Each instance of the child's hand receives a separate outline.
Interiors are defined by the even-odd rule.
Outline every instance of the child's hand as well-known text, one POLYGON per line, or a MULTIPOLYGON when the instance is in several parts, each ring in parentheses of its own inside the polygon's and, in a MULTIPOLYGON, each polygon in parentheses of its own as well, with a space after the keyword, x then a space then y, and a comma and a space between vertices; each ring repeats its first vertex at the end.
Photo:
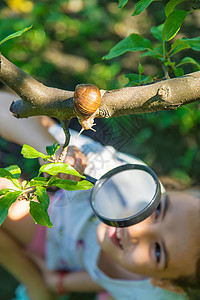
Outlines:
MULTIPOLYGON (((58 272, 49 270, 46 265, 45 260, 43 259, 39 256, 31 252, 27 252, 26 250, 26 255, 30 257, 30 258, 37 266, 41 272, 43 278, 47 288, 48 288, 49 292, 53 293, 52 295, 57 293, 57 287, 59 278, 59 274, 58 272)), ((52 298, 52 299, 56 299, 54 298, 52 298)), ((50 298, 49 299, 47 298, 49 300, 50 298)))

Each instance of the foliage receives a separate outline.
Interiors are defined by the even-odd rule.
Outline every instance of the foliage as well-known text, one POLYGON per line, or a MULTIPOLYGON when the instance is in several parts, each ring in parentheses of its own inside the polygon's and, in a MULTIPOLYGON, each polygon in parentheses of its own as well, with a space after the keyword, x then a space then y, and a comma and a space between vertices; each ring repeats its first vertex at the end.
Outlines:
MULTIPOLYGON (((187 11, 180 9, 176 9, 176 5, 184 1, 178 0, 170 0, 165 8, 165 18, 164 23, 157 26, 153 26, 151 29, 151 33, 156 40, 155 44, 153 46, 150 40, 145 38, 138 34, 131 34, 127 37, 115 45, 103 59, 111 59, 121 55, 129 51, 144 51, 144 53, 140 55, 140 58, 147 57, 151 57, 157 60, 159 60, 163 68, 165 77, 169 77, 169 75, 179 76, 184 75, 184 70, 179 67, 185 64, 195 64, 200 71, 200 65, 196 60, 190 57, 185 58, 179 62, 172 61, 172 57, 179 52, 189 48, 200 52, 200 37, 187 39, 185 38, 177 39, 169 45, 167 43, 175 37, 179 31, 184 20, 188 14, 193 11, 187 11)), ((145 71, 139 60, 139 69, 138 67, 139 74, 130 74, 125 76, 130 80, 128 85, 138 85, 146 83, 141 75, 145 71)), ((136 5, 133 15, 139 15, 145 8, 151 4, 152 0, 140 0, 136 5)), ((152 81, 156 74, 153 74, 152 81)), ((120 6, 122 5, 122 1, 120 1, 120 6)), ((149 83, 150 78, 147 77, 149 83)))
MULTIPOLYGON (((195 103, 188 106, 180 108, 176 111, 155 113, 147 115, 143 115, 142 121, 142 125, 134 139, 129 144, 129 148, 121 149, 137 155, 144 159, 159 172, 178 177, 187 183, 191 183, 191 177, 194 183, 198 179, 200 174, 196 167, 200 161, 200 155, 198 147, 200 138, 199 131, 199 104, 195 103), (179 144, 175 143, 178 139, 179 144), (165 140, 162 139, 165 135, 165 140)), ((147 39, 139 34, 132 33, 124 39, 118 42, 103 59, 113 59, 129 51, 133 52, 140 51, 138 69, 138 73, 130 73, 125 76, 130 80, 126 86, 147 84, 160 79, 158 73, 147 75, 143 74, 145 70, 141 62, 144 59, 154 60, 159 63, 163 71, 160 75, 162 79, 181 76, 185 74, 184 66, 190 64, 195 66, 194 70, 200 70, 200 65, 198 61, 190 56, 193 53, 190 51, 188 56, 181 57, 181 52, 185 53, 186 49, 200 52, 200 36, 188 38, 177 35, 184 21, 196 8, 193 0, 193 8, 190 8, 191 3, 181 0, 170 0, 164 7, 165 16, 160 25, 150 27, 151 36, 147 39), (177 5, 184 4, 183 9, 177 5)), ((154 1, 144 0, 139 0, 135 6, 133 16, 140 14, 154 1)), ((124 121, 121 117, 121 121, 117 124, 120 131, 123 126, 124 121)), ((122 7, 128 3, 128 1, 119 1, 119 6, 122 7)), ((129 128, 126 130, 131 133, 133 125, 129 121, 129 128)), ((108 125, 113 121, 108 120, 108 125)))
MULTIPOLYGON (((126 86, 147 84, 163 78, 181 76, 188 72, 199 70, 199 63, 198 52, 200 48, 198 33, 193 15, 195 6, 198 8, 198 1, 169 0, 164 6, 163 2, 142 0, 135 3, 135 9, 132 1, 119 1, 119 8, 112 3, 105 1, 78 1, 82 4, 74 10, 72 1, 49 1, 32 2, 24 13, 21 3, 16 7, 12 1, 7 1, 8 7, 1 3, 2 13, 0 17, 0 33, 2 38, 14 31, 33 24, 33 28, 19 39, 5 43, 3 50, 6 56, 23 69, 49 85, 73 89, 76 83, 87 82, 96 84, 101 88, 117 88, 126 84, 126 86), (72 53, 77 58, 81 58, 89 67, 74 71, 69 65, 65 66, 65 60, 71 60, 72 53), (122 35, 120 31, 130 14, 131 33, 120 41, 122 35), (134 21, 140 25, 139 32, 134 32, 134 21), (56 62, 57 57, 61 58, 61 69, 56 62), (51 51, 56 60, 49 59, 51 51), (11 14, 8 8, 16 12, 11 14), (119 30, 113 30, 117 24, 119 30), (106 56, 105 54, 111 48, 110 52, 106 56), (15 45, 15 50, 13 53, 13 45, 15 45), (102 55, 104 60, 99 60, 102 55)), ((188 180, 197 181, 200 174, 196 167, 200 161, 198 146, 199 140, 198 128, 199 110, 199 105, 196 103, 172 112, 163 112, 146 115, 122 117, 117 120, 106 120, 104 127, 110 127, 114 124, 121 143, 125 128, 129 135, 133 126, 136 127, 134 138, 130 133, 130 140, 118 149, 141 157, 159 173, 177 175, 188 180), (163 140, 163 136, 167 136, 167 144, 163 140), (177 140, 182 141, 176 146, 177 140)), ((93 137, 104 144, 108 139, 105 135, 101 136, 97 132, 93 137)), ((110 138, 112 145, 118 147, 117 142, 110 138)))
POLYGON ((11 1, 0 2, 0 37, 2 38, 33 24, 33 28, 20 38, 5 44, 2 51, 5 56, 26 72, 51 86, 61 87, 67 89, 74 89, 77 83, 93 83, 105 89, 117 88, 125 82, 124 78, 116 75, 122 70, 118 63, 103 62, 101 58, 109 49, 118 38, 118 33, 113 30, 115 24, 123 21, 125 17, 124 13, 120 14, 110 14, 110 10, 112 9, 106 1, 102 1, 101 7, 97 0, 75 1, 58 0, 30 1, 11 1), (26 10, 27 2, 32 3, 26 10))
POLYGON ((8 188, 0 190, 0 225, 3 223, 8 213, 10 207, 17 199, 20 200, 29 201, 30 205, 30 212, 35 222, 43 226, 52 227, 53 225, 50 220, 48 213, 49 201, 49 196, 46 190, 50 187, 53 186, 67 190, 84 190, 89 189, 93 186, 91 183, 85 180, 79 181, 74 181, 66 179, 61 179, 56 176, 60 173, 69 174, 84 179, 85 177, 81 175, 71 166, 61 162, 57 162, 56 157, 56 152, 60 146, 55 144, 48 146, 46 148, 48 155, 42 153, 27 145, 23 145, 22 154, 27 159, 41 158, 45 161, 49 161, 50 163, 42 165, 39 170, 38 176, 33 178, 29 181, 25 180, 21 182, 19 179, 21 174, 21 169, 16 165, 12 165, 6 168, 0 168, 0 177, 5 178, 11 181, 16 188, 8 188), (44 172, 49 174, 48 178, 43 177, 40 175, 44 172))
POLYGON ((0 41, 0 45, 9 40, 16 37, 20 36, 25 32, 29 30, 32 26, 31 26, 27 28, 25 28, 23 29, 12 34, 11 34, 2 40, 0 41))
MULTIPOLYGON (((199 15, 194 15, 193 7, 199 8, 199 1, 187 1, 179 0, 161 1, 145 0, 135 1, 121 0, 117 1, 95 0, 47 0, 39 1, 17 0, 9 0, 0 2, 0 39, 33 24, 33 28, 19 39, 11 40, 4 44, 1 50, 5 56, 25 71, 48 85, 73 90, 77 83, 94 83, 102 89, 110 89, 119 88, 125 85, 143 85, 161 79, 167 75, 174 77, 199 70, 199 56, 200 40, 198 36, 199 15), (113 56, 112 61, 107 59, 101 60, 112 47, 111 55, 117 46, 120 56, 113 56), (141 41, 140 48, 134 43, 141 41)), ((199 104, 195 103, 174 111, 116 118, 106 121, 99 128, 93 137, 104 144, 110 143, 120 150, 136 155, 143 159, 155 169, 158 174, 167 174, 175 176, 187 182, 196 181, 200 178, 199 166, 200 162, 200 132, 199 128, 200 108, 199 104)), ((34 203, 45 211, 48 204, 48 198, 44 190, 49 180, 36 174, 35 178, 29 181, 30 187, 37 185, 37 197, 45 199, 34 203)), ((13 193, 13 199, 10 195, 6 200, 7 206, 3 207, 5 215, 10 204, 19 192, 23 194, 22 190, 27 188, 20 186, 17 191, 7 191, 0 197, 5 197, 7 193, 13 193)), ((6 165, 15 164, 11 157, 7 157, 7 147, 4 140, 0 140, 0 145, 4 155, 0 158, 6 161, 6 165)), ((34 170, 30 163, 37 161, 32 159, 23 161, 28 169, 34 170)), ((9 174, 3 171, 5 175, 17 183, 10 169, 9 174)), ((84 295, 75 295, 80 299, 89 299, 84 295)), ((49 222, 48 218, 40 221, 49 222)))

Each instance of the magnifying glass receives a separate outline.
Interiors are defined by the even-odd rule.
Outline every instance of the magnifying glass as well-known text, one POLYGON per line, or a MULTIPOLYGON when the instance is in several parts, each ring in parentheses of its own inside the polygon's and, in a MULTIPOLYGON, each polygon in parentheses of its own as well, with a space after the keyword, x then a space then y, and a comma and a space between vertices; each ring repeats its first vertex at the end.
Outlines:
POLYGON ((110 226, 119 227, 127 227, 136 224, 149 217, 155 210, 160 202, 161 194, 161 187, 158 179, 155 173, 147 165, 131 164, 120 166, 113 169, 105 174, 98 180, 90 176, 86 175, 86 179, 94 184, 90 197, 91 206, 95 214, 100 220, 110 226))

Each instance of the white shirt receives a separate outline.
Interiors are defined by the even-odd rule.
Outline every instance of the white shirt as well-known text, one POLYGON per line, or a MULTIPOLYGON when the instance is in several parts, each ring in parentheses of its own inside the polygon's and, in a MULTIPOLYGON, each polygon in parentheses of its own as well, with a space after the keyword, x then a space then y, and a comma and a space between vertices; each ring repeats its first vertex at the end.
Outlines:
MULTIPOLYGON (((71 192, 60 190, 55 195, 50 207, 50 212, 51 220, 54 228, 48 229, 48 236, 46 246, 46 258, 47 266, 53 270, 69 270, 73 271, 84 270, 88 271, 93 280, 103 287, 106 290, 117 300, 173 300, 188 299, 183 296, 172 293, 151 285, 150 280, 135 281, 114 279, 110 278, 101 271, 98 267, 98 260, 100 249, 96 237, 96 229, 99 221, 93 213, 89 202, 90 190, 82 191, 73 191, 71 192)), ((120 153, 110 146, 104 147, 98 143, 84 136, 80 136, 76 138, 77 134, 73 130, 70 144, 78 147, 88 157, 88 164, 85 173, 99 179, 106 172, 115 167, 125 163, 130 163, 145 164, 137 158, 124 154, 120 153)), ((49 132, 62 144, 64 140, 64 135, 59 125, 55 125, 50 128, 49 132)))

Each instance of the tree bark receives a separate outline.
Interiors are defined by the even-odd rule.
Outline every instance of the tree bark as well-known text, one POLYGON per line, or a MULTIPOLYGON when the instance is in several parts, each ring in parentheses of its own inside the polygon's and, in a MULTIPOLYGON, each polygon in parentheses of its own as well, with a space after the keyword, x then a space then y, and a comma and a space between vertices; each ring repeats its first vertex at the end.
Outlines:
POLYGON ((147 113, 154 112, 162 110, 172 110, 176 109, 180 106, 195 102, 200 100, 200 72, 198 71, 178 78, 168 79, 151 84, 145 85, 144 86, 130 87, 123 88, 118 90, 108 91, 104 94, 100 108, 100 112, 99 113, 100 117, 116 117, 124 115, 139 113, 147 113))
POLYGON ((76 116, 73 110, 73 92, 54 88, 48 87, 40 83, 24 72, 19 68, 6 59, 3 55, 1 55, 0 68, 0 80, 18 94, 20 100, 12 103, 10 109, 14 116, 18 118, 26 118, 31 116, 42 115, 46 115, 51 116, 57 118, 61 120, 66 120, 76 116))
MULTIPOLYGON (((101 90, 102 97, 100 107, 96 117, 103 118, 116 117, 129 114, 154 112, 162 110, 171 110, 176 109, 180 106, 200 100, 200 71, 184 75, 184 76, 172 79, 168 79, 143 86, 131 87, 127 87, 116 90, 107 91, 101 90)), ((10 109, 14 116, 18 118, 25 118, 38 115, 46 115, 57 118, 62 121, 68 120, 76 116, 73 107, 73 91, 68 91, 45 86, 37 81, 17 67, 1 55, 0 76, 0 80, 19 95, 20 100, 12 103, 10 109)))

